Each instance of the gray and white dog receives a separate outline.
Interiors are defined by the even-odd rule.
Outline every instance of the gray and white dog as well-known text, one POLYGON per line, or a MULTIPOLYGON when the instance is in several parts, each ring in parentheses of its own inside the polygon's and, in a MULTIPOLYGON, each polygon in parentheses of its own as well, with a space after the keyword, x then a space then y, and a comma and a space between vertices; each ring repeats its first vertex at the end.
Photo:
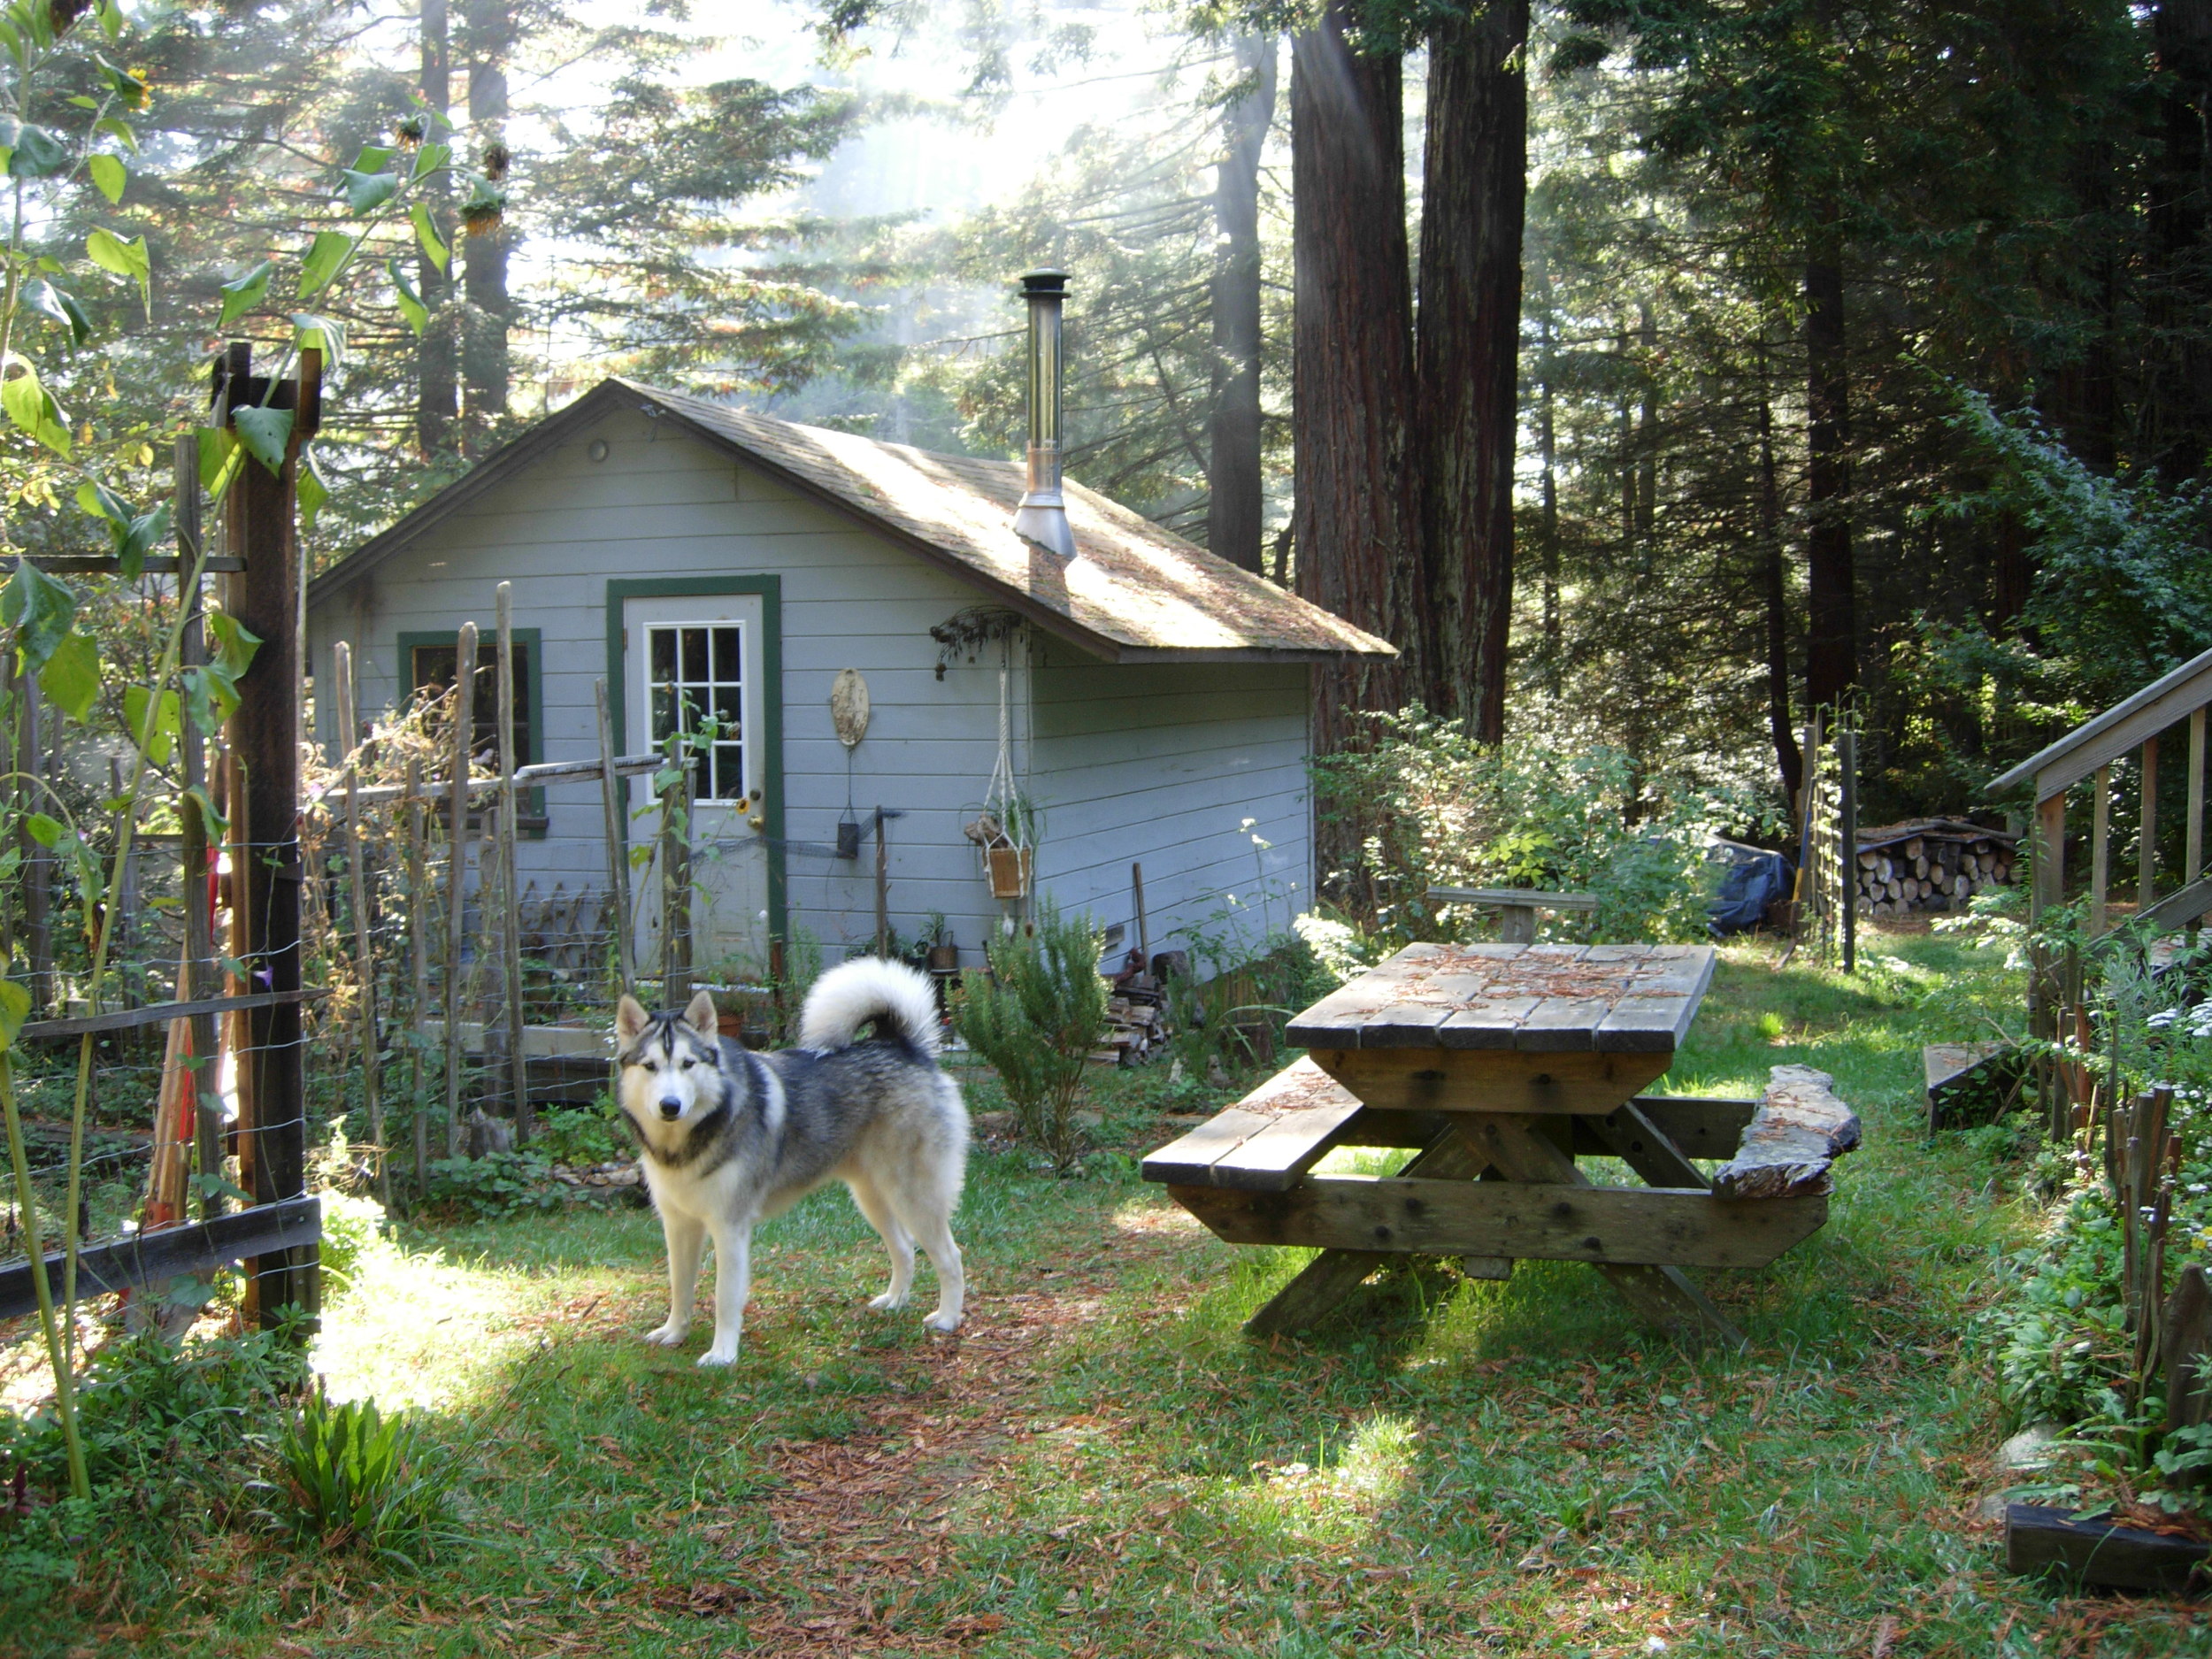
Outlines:
POLYGON ((620 1106, 641 1142, 643 1176, 663 1221, 670 1267, 670 1315, 645 1340, 667 1346, 681 1342, 690 1325, 703 1243, 710 1234, 717 1256, 714 1338, 699 1364, 722 1366, 735 1360, 749 1286, 752 1227, 831 1179, 843 1180, 892 1256, 891 1284, 870 1306, 889 1311, 907 1304, 919 1243, 939 1276, 939 1304, 925 1322, 933 1331, 953 1332, 962 1324, 964 1286, 962 1259, 949 1226, 963 1187, 969 1125, 958 1086, 938 1066, 938 1015, 933 990, 925 975, 902 964, 865 957, 831 969, 816 982, 803 1003, 797 1048, 760 1055, 718 1035, 713 1000, 702 991, 683 1011, 652 1014, 626 995, 617 1011, 620 1106))

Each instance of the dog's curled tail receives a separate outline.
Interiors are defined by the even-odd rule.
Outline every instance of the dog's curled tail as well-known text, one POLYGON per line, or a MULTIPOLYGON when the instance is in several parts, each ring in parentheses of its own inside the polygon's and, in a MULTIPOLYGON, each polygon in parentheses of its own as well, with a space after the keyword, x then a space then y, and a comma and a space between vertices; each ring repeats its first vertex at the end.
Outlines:
POLYGON ((861 1028, 872 1021, 884 1021, 918 1050, 934 1060, 940 1046, 939 1015, 934 988, 926 976, 908 965, 876 957, 863 957, 846 962, 822 973, 808 993, 802 1013, 798 1041, 802 1047, 831 1051, 851 1045, 861 1028))

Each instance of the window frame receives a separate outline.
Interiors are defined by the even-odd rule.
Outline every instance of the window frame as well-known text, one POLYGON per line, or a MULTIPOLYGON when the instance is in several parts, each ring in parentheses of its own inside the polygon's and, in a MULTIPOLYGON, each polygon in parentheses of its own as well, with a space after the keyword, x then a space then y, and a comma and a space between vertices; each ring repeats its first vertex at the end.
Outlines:
MULTIPOLYGON (((520 750, 515 762, 518 767, 544 762, 543 632, 538 627, 518 627, 511 630, 513 641, 523 659, 523 672, 518 678, 525 705, 520 750)), ((397 634, 398 668, 402 701, 411 699, 421 687, 416 679, 415 651, 422 647, 458 650, 458 625, 450 630, 404 630, 397 634)), ((515 830, 524 839, 544 840, 549 833, 549 818, 543 788, 531 787, 520 791, 515 830)), ((497 651, 496 633, 479 637, 480 654, 497 651)), ((473 826, 480 816, 472 810, 469 820, 473 826)), ((480 700, 485 688, 480 682, 480 700)))

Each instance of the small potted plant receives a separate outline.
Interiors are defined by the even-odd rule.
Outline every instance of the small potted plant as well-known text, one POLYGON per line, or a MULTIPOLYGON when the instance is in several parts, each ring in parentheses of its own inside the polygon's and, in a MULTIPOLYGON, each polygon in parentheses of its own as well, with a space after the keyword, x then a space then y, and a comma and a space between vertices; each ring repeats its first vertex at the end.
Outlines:
POLYGON ((1033 804, 1019 795, 1009 795, 994 808, 987 808, 965 827, 965 834, 979 847, 994 899, 1016 900, 1028 896, 1033 875, 1034 842, 1038 815, 1033 804))
POLYGON ((946 916, 941 911, 930 911, 926 918, 925 939, 927 947, 926 965, 931 972, 951 972, 958 969, 958 947, 950 938, 946 916))

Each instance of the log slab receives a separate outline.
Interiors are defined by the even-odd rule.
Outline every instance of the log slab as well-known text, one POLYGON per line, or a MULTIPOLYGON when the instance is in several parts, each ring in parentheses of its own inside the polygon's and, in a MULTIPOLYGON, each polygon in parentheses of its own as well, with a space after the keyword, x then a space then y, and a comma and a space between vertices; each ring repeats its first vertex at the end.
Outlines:
POLYGON ((1832 1161, 1859 1145, 1862 1126, 1855 1114, 1832 1093, 1833 1077, 1802 1065, 1774 1066, 1766 1095, 1746 1130, 1735 1157, 1717 1171, 1712 1180, 1715 1195, 1738 1199, 1768 1199, 1830 1192, 1832 1161))

